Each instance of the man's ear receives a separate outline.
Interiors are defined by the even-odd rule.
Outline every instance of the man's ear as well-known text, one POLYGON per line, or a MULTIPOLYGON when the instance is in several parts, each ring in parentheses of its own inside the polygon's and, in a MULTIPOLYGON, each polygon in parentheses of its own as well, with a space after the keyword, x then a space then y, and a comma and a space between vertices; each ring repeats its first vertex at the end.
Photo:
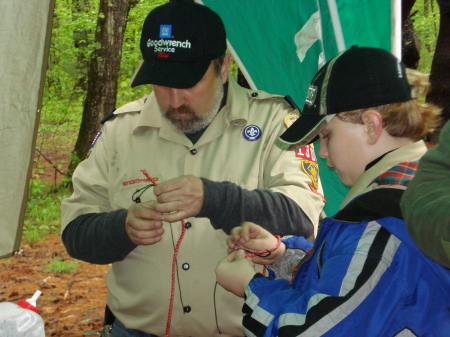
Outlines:
POLYGON ((382 133, 383 129, 383 119, 381 115, 377 110, 370 109, 363 112, 362 117, 363 125, 364 123, 366 133, 368 137, 368 143, 372 145, 376 143, 380 137, 382 133))
POLYGON ((221 74, 222 82, 224 83, 227 81, 228 77, 228 73, 230 65, 231 58, 231 54, 226 54, 224 57, 223 63, 221 69, 220 76, 221 74))

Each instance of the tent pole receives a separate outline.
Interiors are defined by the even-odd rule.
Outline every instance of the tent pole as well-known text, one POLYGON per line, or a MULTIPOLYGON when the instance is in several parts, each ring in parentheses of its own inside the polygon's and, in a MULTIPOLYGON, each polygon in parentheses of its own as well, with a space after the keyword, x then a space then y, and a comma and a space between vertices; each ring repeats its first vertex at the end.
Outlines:
POLYGON ((344 51, 346 48, 340 20, 337 8, 336 1, 334 0, 327 0, 334 32, 337 46, 338 50, 338 52, 344 51))
POLYGON ((402 56, 401 39, 402 35, 401 18, 401 0, 391 0, 391 52, 400 60, 402 56))

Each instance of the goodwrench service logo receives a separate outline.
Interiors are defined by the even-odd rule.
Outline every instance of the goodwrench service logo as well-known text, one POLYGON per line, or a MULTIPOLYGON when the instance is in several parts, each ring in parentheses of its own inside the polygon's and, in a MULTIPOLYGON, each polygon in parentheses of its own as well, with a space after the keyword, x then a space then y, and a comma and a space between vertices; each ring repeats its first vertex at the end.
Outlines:
POLYGON ((172 39, 172 25, 161 25, 160 28, 159 40, 149 39, 148 38, 147 45, 148 48, 153 48, 154 53, 176 53, 177 48, 186 49, 191 49, 192 46, 190 40, 181 41, 172 39))

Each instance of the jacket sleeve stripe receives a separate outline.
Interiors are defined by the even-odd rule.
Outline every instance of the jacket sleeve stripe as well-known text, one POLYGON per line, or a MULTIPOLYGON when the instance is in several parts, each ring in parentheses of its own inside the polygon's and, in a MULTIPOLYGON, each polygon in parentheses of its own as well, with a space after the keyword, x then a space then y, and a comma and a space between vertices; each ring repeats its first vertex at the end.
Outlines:
POLYGON ((267 326, 274 318, 272 314, 260 308, 254 313, 253 309, 258 307, 259 299, 256 295, 252 293, 247 298, 246 302, 243 307, 243 312, 244 316, 243 320, 244 330, 246 336, 262 336, 266 330, 267 326))
POLYGON ((291 313, 287 313, 280 316, 279 323, 279 336, 300 336, 304 335, 313 336, 319 336, 325 333, 341 321, 360 305, 376 286, 386 270, 390 265, 400 244, 399 240, 375 222, 370 222, 358 245, 356 252, 344 279, 346 284, 342 291, 344 295, 335 297, 318 294, 310 298, 306 315, 291 313), (355 284, 351 290, 349 284, 355 284))

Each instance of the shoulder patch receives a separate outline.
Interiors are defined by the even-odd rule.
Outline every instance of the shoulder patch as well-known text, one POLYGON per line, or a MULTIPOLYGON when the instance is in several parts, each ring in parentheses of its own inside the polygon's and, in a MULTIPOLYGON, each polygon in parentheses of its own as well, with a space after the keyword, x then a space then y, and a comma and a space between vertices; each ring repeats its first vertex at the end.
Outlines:
POLYGON ((292 114, 287 115, 284 119, 284 123, 286 128, 288 128, 300 117, 297 115, 292 113, 292 114))
POLYGON ((92 150, 100 136, 102 135, 103 131, 101 130, 99 130, 96 135, 93 141, 90 146, 90 147, 86 156, 86 158, 89 158, 90 154, 91 154, 92 150))
POLYGON ((300 158, 303 159, 311 161, 317 164, 317 159, 315 154, 314 145, 315 144, 310 144, 296 150, 295 151, 295 155, 300 158))

